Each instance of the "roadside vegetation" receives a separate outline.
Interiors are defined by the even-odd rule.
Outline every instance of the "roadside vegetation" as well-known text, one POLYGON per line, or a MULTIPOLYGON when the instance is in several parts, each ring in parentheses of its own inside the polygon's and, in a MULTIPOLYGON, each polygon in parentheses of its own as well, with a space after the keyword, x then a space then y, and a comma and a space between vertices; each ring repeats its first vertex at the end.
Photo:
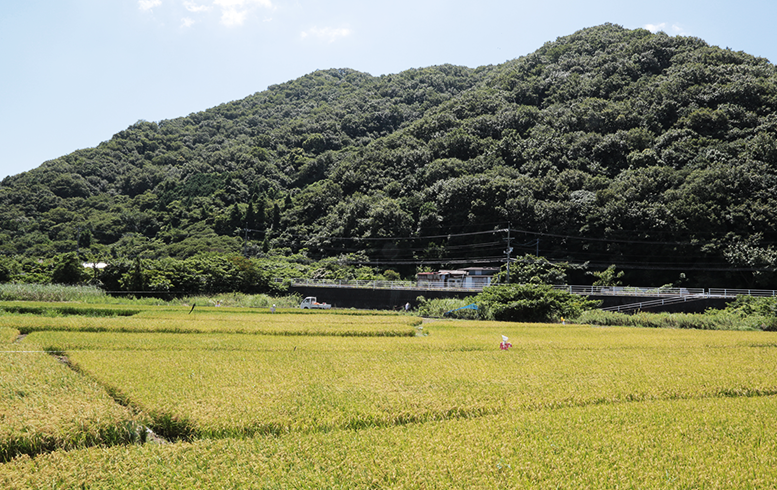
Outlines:
POLYGON ((481 294, 464 298, 426 299, 420 296, 417 314, 432 318, 445 318, 549 322, 562 322, 606 326, 622 326, 652 328, 715 330, 752 330, 777 331, 777 298, 741 296, 723 309, 709 309, 703 313, 675 313, 639 311, 634 313, 619 313, 597 309, 598 303, 541 284, 511 285, 487 287, 481 294), (475 304, 476 309, 466 307, 475 304))
POLYGON ((639 312, 631 314, 612 312, 607 312, 593 309, 585 311, 575 318, 576 322, 595 325, 608 326, 612 325, 654 328, 680 328, 710 330, 754 330, 777 331, 777 298, 771 297, 757 297, 741 296, 722 310, 710 309, 701 314, 679 313, 661 313, 639 312))

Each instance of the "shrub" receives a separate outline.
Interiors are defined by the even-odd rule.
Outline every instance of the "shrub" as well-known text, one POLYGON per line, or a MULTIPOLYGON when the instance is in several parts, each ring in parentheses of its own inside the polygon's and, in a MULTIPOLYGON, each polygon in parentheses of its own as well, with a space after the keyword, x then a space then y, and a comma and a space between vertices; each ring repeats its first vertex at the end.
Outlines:
POLYGON ((522 285, 506 284, 488 287, 474 298, 474 302, 478 304, 481 310, 481 316, 489 319, 505 321, 542 322, 556 321, 563 317, 575 317, 581 314, 583 310, 598 306, 599 302, 585 299, 580 296, 571 294, 565 291, 554 289, 551 285, 539 284, 528 284, 522 285))
POLYGON ((72 285, 81 283, 88 280, 88 276, 76 253, 70 253, 57 256, 54 260, 54 267, 52 272, 51 281, 56 284, 67 284, 72 285))

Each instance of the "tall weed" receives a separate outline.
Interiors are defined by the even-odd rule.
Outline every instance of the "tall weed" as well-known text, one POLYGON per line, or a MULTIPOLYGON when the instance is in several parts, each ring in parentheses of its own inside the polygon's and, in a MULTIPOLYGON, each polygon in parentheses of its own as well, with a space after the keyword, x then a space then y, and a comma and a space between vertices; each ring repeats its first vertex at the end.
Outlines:
POLYGON ((685 313, 661 313, 639 312, 632 314, 594 310, 583 311, 575 320, 577 323, 604 326, 624 326, 650 328, 670 328, 712 330, 767 330, 772 323, 771 319, 759 314, 745 315, 737 311, 721 310, 709 310, 703 314, 685 313))
POLYGON ((52 284, 33 284, 11 283, 0 284, 0 301, 34 301, 61 302, 65 301, 98 302, 106 297, 105 292, 98 288, 93 286, 71 286, 52 284))
POLYGON ((461 298, 443 298, 427 299, 422 296, 417 297, 418 305, 416 311, 420 316, 435 318, 444 318, 442 317, 465 319, 478 319, 478 311, 470 309, 457 309, 473 303, 473 297, 461 298))

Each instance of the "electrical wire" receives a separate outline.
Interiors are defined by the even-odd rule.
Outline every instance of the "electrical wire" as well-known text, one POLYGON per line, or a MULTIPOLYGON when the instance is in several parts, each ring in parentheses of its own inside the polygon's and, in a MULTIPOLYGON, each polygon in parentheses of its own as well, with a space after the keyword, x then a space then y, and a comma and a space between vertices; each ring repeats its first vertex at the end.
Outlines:
MULTIPOLYGON (((310 243, 312 247, 323 252, 336 252, 343 253, 364 251, 363 247, 333 246, 331 242, 337 241, 358 244, 369 242, 392 242, 397 243, 407 241, 446 240, 465 237, 503 233, 512 233, 538 237, 526 243, 510 245, 519 248, 536 249, 542 237, 588 243, 686 247, 697 248, 704 244, 686 241, 644 240, 590 237, 533 231, 509 227, 468 232, 428 235, 389 237, 358 237, 288 234, 286 235, 308 243, 315 240, 329 242, 327 245, 310 243)), ((662 254, 657 257, 619 252, 577 250, 561 252, 557 246, 546 255, 546 259, 567 262, 582 262, 591 267, 607 267, 615 261, 620 269, 647 270, 669 270, 725 272, 753 272, 774 271, 774 269, 750 267, 726 267, 721 264, 722 260, 685 265, 678 265, 676 261, 687 260, 687 255, 674 254, 670 255, 662 254), (563 259, 558 257, 559 252, 565 255, 563 259)), ((507 258, 503 256, 471 256, 425 259, 418 258, 410 259, 355 261, 350 263, 357 265, 413 265, 469 263, 504 263, 507 258)), ((440 244, 443 253, 468 250, 484 252, 491 248, 501 248, 504 243, 491 241, 483 243, 455 244, 440 244)), ((401 253, 406 253, 430 251, 428 247, 404 247, 397 250, 401 253)), ((465 227, 499 225, 494 223, 484 224, 466 224, 465 227)))

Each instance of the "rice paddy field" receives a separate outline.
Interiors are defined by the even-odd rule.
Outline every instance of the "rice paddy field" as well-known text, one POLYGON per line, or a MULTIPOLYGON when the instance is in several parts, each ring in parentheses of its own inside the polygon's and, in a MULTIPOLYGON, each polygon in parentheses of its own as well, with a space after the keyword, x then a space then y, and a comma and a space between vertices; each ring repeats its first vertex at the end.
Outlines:
POLYGON ((72 303, 4 302, 0 312, 0 488, 738 488, 777 488, 777 333, 757 331, 713 331, 465 321, 427 321, 410 315, 352 311, 310 311, 212 307, 87 305, 72 303), (509 337, 512 349, 499 350, 502 335, 509 337))

